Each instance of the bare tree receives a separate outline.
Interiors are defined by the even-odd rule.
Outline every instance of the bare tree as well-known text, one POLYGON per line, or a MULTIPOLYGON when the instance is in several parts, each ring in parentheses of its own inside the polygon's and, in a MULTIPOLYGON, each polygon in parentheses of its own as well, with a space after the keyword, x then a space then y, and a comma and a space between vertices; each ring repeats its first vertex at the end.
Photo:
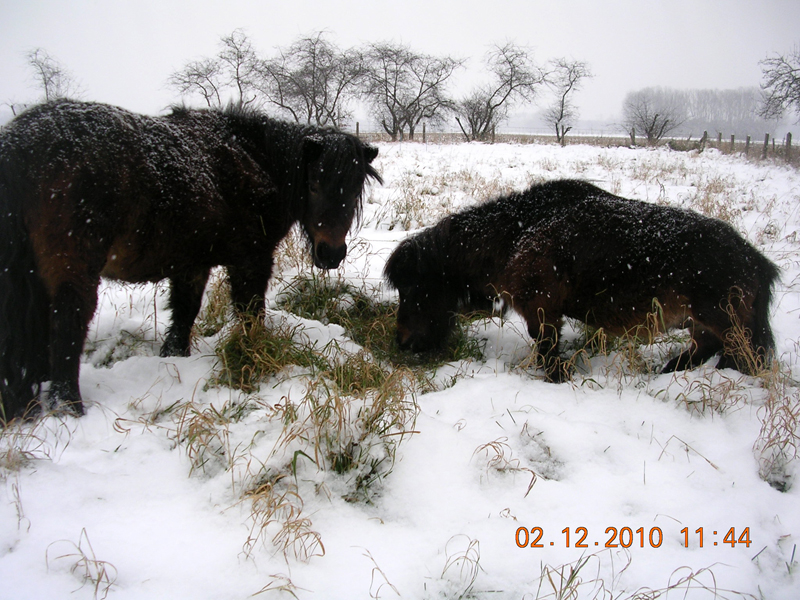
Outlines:
POLYGON ((224 87, 221 62, 215 58, 205 58, 187 63, 181 71, 177 71, 169 77, 168 84, 177 89, 182 96, 194 93, 199 93, 209 107, 218 107, 222 105, 221 91, 224 87))
POLYGON ((403 103, 401 99, 403 95, 403 91, 408 85, 408 74, 415 55, 405 46, 387 43, 371 44, 365 55, 368 68, 365 84, 365 90, 370 100, 374 118, 391 137, 392 141, 396 141, 398 135, 402 136, 404 124, 403 103))
POLYGON ((434 123, 442 122, 445 112, 453 107, 454 103, 447 95, 446 86, 451 76, 464 62, 450 57, 438 57, 416 53, 406 46, 393 43, 379 43, 370 45, 366 53, 367 73, 364 88, 371 101, 373 115, 394 141, 407 129, 412 140, 419 124, 424 120, 434 123))
POLYGON ((558 141, 563 147, 566 143, 566 135, 572 128, 573 123, 577 119, 578 113, 572 98, 575 92, 579 89, 583 79, 593 76, 587 64, 581 61, 570 61, 564 58, 560 58, 551 61, 552 67, 547 76, 547 81, 554 91, 555 95, 555 100, 546 110, 544 115, 547 122, 555 128, 558 141))
POLYGON ((236 29, 229 35, 221 38, 222 47, 218 57, 222 72, 227 78, 226 84, 235 90, 234 103, 240 107, 248 106, 254 103, 258 104, 259 97, 258 93, 259 59, 249 39, 242 29, 236 29))
POLYGON ((180 70, 173 73, 168 79, 168 84, 182 95, 199 94, 209 107, 221 107, 226 100, 240 107, 260 104, 262 100, 259 93, 260 60, 243 30, 237 29, 230 34, 220 38, 220 50, 215 57, 190 61, 180 70))
POLYGON ((343 51, 325 37, 327 33, 322 31, 298 39, 286 49, 279 49, 279 55, 274 59, 262 62, 260 68, 264 93, 272 104, 291 115, 296 122, 322 126, 329 125, 340 127, 352 116, 346 105, 351 94, 365 74, 363 57, 359 51, 352 49, 343 51))
POLYGON ((542 69, 535 65, 528 50, 508 41, 504 46, 495 45, 487 55, 486 62, 492 79, 490 83, 474 89, 456 105, 457 121, 463 134, 468 141, 487 139, 495 127, 507 118, 509 109, 513 104, 523 101, 532 101, 538 89, 545 81, 545 75, 542 69))
POLYGON ((404 120, 409 132, 409 139, 413 140, 416 128, 424 120, 434 124, 443 121, 445 112, 453 109, 455 105, 446 92, 446 83, 455 71, 463 65, 463 61, 457 60, 450 57, 437 57, 425 55, 418 55, 417 59, 412 63, 411 76, 411 81, 413 85, 409 90, 405 103, 404 120))
POLYGON ((649 145, 656 145, 664 136, 678 128, 685 122, 686 117, 680 103, 675 100, 673 91, 660 88, 646 88, 635 92, 629 92, 626 96, 623 103, 623 114, 624 124, 628 130, 632 129, 645 135, 649 145))
POLYGON ((34 74, 34 78, 38 87, 42 90, 45 102, 60 98, 80 96, 81 92, 80 87, 71 74, 61 63, 41 48, 36 48, 26 53, 26 59, 34 74))
POLYGON ((761 116, 768 119, 776 119, 782 117, 786 111, 793 111, 798 117, 800 123, 800 47, 796 47, 787 55, 777 55, 759 62, 762 68, 763 80, 761 86, 765 93, 763 105, 760 111, 761 116))

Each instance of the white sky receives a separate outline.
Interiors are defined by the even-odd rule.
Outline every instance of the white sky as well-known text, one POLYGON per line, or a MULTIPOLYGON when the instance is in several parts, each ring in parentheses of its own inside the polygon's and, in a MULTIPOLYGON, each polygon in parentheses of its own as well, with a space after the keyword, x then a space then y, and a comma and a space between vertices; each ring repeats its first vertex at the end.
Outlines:
POLYGON ((800 41, 800 0, 374 0, 363 2, 352 0, 227 0, 219 3, 208 0, 0 0, 0 103, 30 101, 37 96, 24 60, 25 51, 41 46, 68 68, 82 85, 85 99, 112 103, 138 112, 157 113, 180 99, 164 84, 169 74, 189 60, 217 53, 219 37, 241 26, 262 54, 271 55, 275 47, 288 45, 297 36, 326 28, 340 48, 382 40, 400 41, 419 51, 468 58, 469 70, 459 73, 456 85, 464 89, 478 76, 488 44, 510 40, 532 47, 539 63, 561 55, 587 61, 595 74, 577 98, 582 118, 614 120, 621 110, 622 99, 627 91, 656 85, 680 88, 732 88, 758 85, 762 76, 757 62, 773 52, 786 52, 800 41))

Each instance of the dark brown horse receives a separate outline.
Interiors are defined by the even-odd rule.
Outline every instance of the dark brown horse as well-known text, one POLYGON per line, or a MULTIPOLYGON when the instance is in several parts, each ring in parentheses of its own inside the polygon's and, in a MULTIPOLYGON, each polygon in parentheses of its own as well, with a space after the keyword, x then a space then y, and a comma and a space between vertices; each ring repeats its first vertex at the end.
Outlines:
POLYGON ((227 267, 235 307, 261 311, 277 244, 298 221, 309 241, 315 266, 328 269, 337 267, 346 254, 345 237, 361 206, 362 192, 367 179, 381 180, 371 164, 378 150, 337 130, 307 127, 276 121, 256 112, 175 109, 165 117, 146 117, 102 104, 58 101, 31 108, 0 130, 0 390, 4 420, 24 414, 49 381, 49 404, 66 403, 81 415, 83 408, 78 384, 79 360, 88 326, 96 307, 100 276, 131 282, 153 282, 169 278, 172 319, 160 355, 188 355, 191 330, 211 267, 222 265, 227 267))
POLYGON ((619 198, 585 182, 564 180, 534 186, 524 192, 502 197, 452 215, 400 243, 385 266, 385 277, 399 293, 397 339, 401 348, 421 351, 441 346, 453 325, 453 314, 459 310, 488 309, 498 296, 522 316, 542 358, 547 379, 557 381, 568 375, 556 349, 563 315, 619 336, 646 323, 648 314, 659 305, 659 321, 663 328, 689 325, 692 346, 668 362, 664 372, 691 368, 721 352, 718 368, 734 367, 744 372, 752 371, 752 356, 768 359, 774 344, 768 317, 772 288, 779 275, 778 269, 726 223, 690 211, 619 198), (744 345, 731 343, 730 335, 737 329, 746 332, 744 345))

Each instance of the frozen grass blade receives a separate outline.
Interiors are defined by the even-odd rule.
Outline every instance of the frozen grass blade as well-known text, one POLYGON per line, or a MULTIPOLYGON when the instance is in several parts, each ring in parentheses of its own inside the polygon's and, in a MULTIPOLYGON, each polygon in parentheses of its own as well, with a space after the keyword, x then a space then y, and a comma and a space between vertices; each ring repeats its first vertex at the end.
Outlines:
POLYGON ((46 562, 49 570, 51 564, 62 563, 70 565, 70 572, 80 580, 82 585, 91 584, 95 600, 105 600, 112 589, 116 584, 118 573, 113 564, 97 558, 85 528, 81 532, 77 544, 67 540, 62 540, 49 544, 46 553, 46 562), (52 558, 50 554, 53 547, 61 544, 69 548, 62 553, 52 558))

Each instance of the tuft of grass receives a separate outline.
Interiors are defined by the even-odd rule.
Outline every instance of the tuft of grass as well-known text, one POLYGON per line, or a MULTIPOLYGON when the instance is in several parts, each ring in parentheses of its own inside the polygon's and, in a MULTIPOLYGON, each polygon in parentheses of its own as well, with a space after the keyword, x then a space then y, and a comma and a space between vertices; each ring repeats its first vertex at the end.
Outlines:
POLYGON ((369 348, 387 347, 394 308, 374 301, 366 293, 338 281, 331 285, 325 277, 297 277, 278 298, 283 308, 290 309, 304 317, 343 323, 350 334, 365 346, 356 352, 346 350, 335 340, 322 348, 303 340, 299 327, 247 317, 227 326, 217 343, 218 372, 211 383, 243 390, 256 404, 261 383, 296 366, 306 369, 297 377, 303 389, 299 398, 286 397, 266 410, 265 418, 281 425, 276 444, 266 460, 255 459, 261 468, 251 472, 252 457, 235 455, 228 422, 251 411, 252 402, 228 403, 220 409, 185 406, 177 438, 186 446, 193 470, 234 470, 235 463, 243 466, 254 483, 245 486, 244 498, 252 502, 252 528, 243 550, 249 555, 257 544, 267 542, 302 562, 325 553, 323 541, 304 512, 297 471, 307 466, 334 477, 329 480, 347 501, 370 501, 375 485, 392 471, 398 444, 412 432, 418 410, 414 395, 416 379, 409 369, 378 360, 369 348))
POLYGON ((81 581, 82 585, 91 584, 94 598, 104 600, 112 589, 116 585, 117 571, 113 564, 97 558, 85 528, 81 532, 77 544, 68 540, 60 540, 49 545, 46 551, 46 562, 49 570, 51 563, 62 563, 69 564, 71 573, 81 581), (54 546, 63 546, 67 549, 53 558, 50 554, 54 546))
POLYGON ((398 226, 406 231, 416 227, 423 226, 426 222, 426 215, 427 211, 424 193, 418 188, 417 177, 422 177, 413 173, 405 173, 401 178, 399 184, 399 194, 391 204, 391 212, 388 216, 390 222, 389 229, 393 229, 398 226))
POLYGON ((744 376, 734 378, 728 377, 717 371, 711 371, 699 377, 686 373, 676 374, 675 378, 681 380, 684 387, 676 396, 676 402, 684 404, 687 410, 701 414, 713 413, 724 414, 733 410, 747 402, 749 396, 744 376))
POLYGON ((398 597, 402 597, 397 588, 390 582, 386 574, 368 550, 365 549, 362 555, 369 559, 373 565, 369 591, 370 598, 377 600, 381 597, 381 592, 386 586, 398 597))
POLYGON ((310 269, 312 265, 312 261, 311 254, 309 250, 310 245, 308 239, 298 224, 294 224, 288 235, 283 238, 279 244, 274 255, 276 272, 291 270, 302 272, 310 269))
POLYGON ((761 422, 761 428, 753 447, 759 464, 759 476, 779 491, 788 491, 791 486, 791 463, 798 459, 798 452, 800 448, 800 386, 791 376, 791 372, 775 359, 769 368, 761 373, 766 393, 765 403, 758 410, 758 417, 761 422))
POLYGON ((581 598, 592 600, 599 600, 612 597, 622 600, 654 600, 658 598, 678 597, 707 598, 711 600, 718 598, 737 598, 755 600, 752 595, 733 590, 718 588, 717 578, 711 568, 702 568, 695 570, 689 567, 679 567, 671 573, 666 586, 655 589, 644 587, 631 592, 625 591, 614 594, 613 591, 619 587, 619 577, 630 567, 632 560, 630 552, 614 553, 609 550, 603 550, 587 555, 583 555, 574 561, 556 566, 542 564, 539 576, 536 581, 536 587, 531 589, 530 598, 538 600, 571 600, 581 598), (605 569, 611 568, 612 572, 617 574, 608 582, 600 576, 606 562, 605 569))
POLYGON ((324 556, 325 549, 319 534, 312 529, 312 522, 306 517, 302 516, 303 501, 294 482, 284 473, 269 471, 252 489, 245 493, 245 498, 252 502, 251 515, 252 524, 250 533, 244 545, 244 554, 249 557, 258 544, 270 538, 273 545, 281 550, 287 559, 290 555, 302 562, 307 562, 314 556, 324 556))
POLYGON ((398 443, 412 433, 418 409, 410 390, 409 375, 401 370, 386 370, 375 363, 365 351, 351 355, 308 378, 300 401, 293 401, 287 396, 272 408, 268 419, 280 422, 282 428, 270 457, 254 477, 254 483, 244 497, 252 502, 250 534, 243 549, 248 556, 257 544, 268 540, 286 555, 305 562, 315 556, 324 556, 325 548, 310 519, 303 514, 303 500, 299 489, 298 472, 306 464, 333 475, 335 484, 347 501, 370 501, 373 485, 392 472, 398 443))
POLYGON ((285 593, 299 600, 297 593, 298 589, 294 584, 289 577, 283 574, 271 574, 269 583, 268 583, 257 592, 251 595, 254 597, 269 592, 285 593))
POLYGON ((4 477, 6 473, 18 472, 38 457, 42 455, 42 451, 46 446, 45 440, 37 433, 35 427, 26 426, 21 421, 13 421, 8 424, 0 423, 0 478, 4 477))
POLYGON ((84 353, 88 356, 95 367, 111 367, 116 363, 132 357, 152 354, 153 345, 152 332, 143 327, 134 331, 122 330, 113 338, 101 340, 91 339, 86 341, 84 353))
POLYGON ((738 206, 739 195, 729 180, 721 176, 716 176, 702 179, 695 187, 693 192, 687 198, 689 207, 707 216, 722 220, 735 226, 740 217, 741 212, 738 206))
MULTIPOLYGON (((348 476, 353 488, 352 496, 363 496, 368 487, 392 469, 396 444, 412 429, 417 410, 414 398, 415 376, 409 369, 379 361, 367 347, 353 353, 343 350, 335 340, 321 350, 311 344, 296 341, 299 326, 265 325, 262 320, 245 317, 221 336, 218 345, 219 371, 212 383, 240 389, 249 394, 255 394, 263 381, 296 364, 308 371, 302 376, 306 390, 299 402, 287 399, 275 407, 271 417, 282 421, 283 430, 276 449, 292 454, 292 471, 296 472, 297 457, 309 457, 320 470, 348 476)), ((296 279, 280 301, 306 318, 343 322, 357 340, 375 348, 388 346, 388 319, 394 310, 341 283, 334 286, 321 285, 318 277, 296 279)), ((211 409, 199 411, 192 411, 181 431, 196 468, 206 468, 207 460, 224 461, 227 442, 221 416, 211 409)))
POLYGON ((490 471, 495 471, 499 473, 524 473, 530 476, 530 480, 525 495, 526 498, 537 481, 537 475, 532 469, 523 466, 520 460, 514 457, 506 437, 502 437, 498 439, 481 445, 473 452, 473 456, 484 455, 486 462, 487 475, 490 471))
POLYGON ((278 297, 279 307, 304 318, 318 320, 324 323, 334 323, 343 327, 351 339, 364 348, 379 361, 386 362, 396 367, 412 369, 422 382, 426 379, 424 371, 437 368, 448 362, 483 358, 483 343, 468 334, 468 326, 477 320, 488 317, 487 313, 477 312, 457 316, 457 326, 444 349, 418 354, 403 351, 398 348, 395 339, 397 304, 376 300, 376 291, 365 288, 357 288, 339 279, 332 280, 325 276, 297 276, 278 297))
POLYGON ((345 476, 350 492, 345 493, 345 498, 353 501, 361 499, 369 501, 369 491, 372 485, 390 473, 395 461, 397 445, 408 435, 412 433, 418 410, 412 391, 413 377, 402 369, 386 371, 368 359, 366 353, 357 353, 330 370, 322 373, 308 384, 301 400, 295 403, 288 400, 276 408, 285 426, 277 445, 292 457, 292 470, 296 473, 296 462, 299 457, 309 458, 319 469, 345 476))
POLYGON ((185 404, 180 412, 176 435, 177 440, 185 445, 187 454, 191 465, 190 473, 196 471, 212 475, 221 469, 227 470, 230 466, 231 456, 229 425, 229 421, 221 411, 212 406, 202 409, 192 402, 185 404))
POLYGON ((482 569, 480 565, 481 554, 479 541, 462 534, 451 537, 445 547, 446 561, 441 576, 442 582, 446 582, 447 589, 446 593, 447 597, 453 597, 459 599, 472 596, 472 590, 482 569))
POLYGON ((262 317, 242 315, 219 340, 215 350, 219 364, 219 370, 211 381, 211 385, 223 385, 251 393, 257 392, 262 382, 292 365, 315 369, 323 369, 328 365, 323 356, 310 346, 304 346, 295 342, 294 338, 299 326, 289 327, 283 324, 279 324, 267 327, 262 317))
POLYGON ((196 321, 193 328, 193 335, 204 337, 210 337, 220 332, 231 319, 231 307, 230 286, 226 272, 222 268, 213 272, 207 285, 204 304, 196 321))

